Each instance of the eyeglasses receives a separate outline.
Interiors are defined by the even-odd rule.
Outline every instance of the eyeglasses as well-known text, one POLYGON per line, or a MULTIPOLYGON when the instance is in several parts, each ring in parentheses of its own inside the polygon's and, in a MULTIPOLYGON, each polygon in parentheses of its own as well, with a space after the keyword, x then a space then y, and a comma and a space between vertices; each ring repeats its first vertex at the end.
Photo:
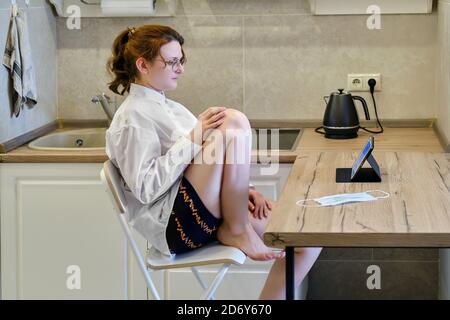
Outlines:
POLYGON ((185 63, 186 63, 186 59, 184 57, 180 59, 178 59, 176 58, 171 60, 165 61, 167 60, 161 59, 162 62, 164 62, 166 68, 168 65, 171 66, 171 67, 173 71, 177 71, 179 67, 184 67, 185 63))

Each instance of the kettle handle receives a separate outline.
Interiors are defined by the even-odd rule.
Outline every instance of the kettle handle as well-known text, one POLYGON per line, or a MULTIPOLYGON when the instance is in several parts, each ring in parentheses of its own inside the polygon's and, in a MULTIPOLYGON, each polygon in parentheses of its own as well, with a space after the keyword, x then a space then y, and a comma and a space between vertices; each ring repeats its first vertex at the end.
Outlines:
POLYGON ((363 98, 359 96, 352 96, 353 99, 356 100, 360 101, 362 103, 365 114, 365 116, 366 120, 370 120, 370 117, 367 104, 364 98, 363 98))
POLYGON ((323 98, 327 106, 330 96, 324 96, 323 98))

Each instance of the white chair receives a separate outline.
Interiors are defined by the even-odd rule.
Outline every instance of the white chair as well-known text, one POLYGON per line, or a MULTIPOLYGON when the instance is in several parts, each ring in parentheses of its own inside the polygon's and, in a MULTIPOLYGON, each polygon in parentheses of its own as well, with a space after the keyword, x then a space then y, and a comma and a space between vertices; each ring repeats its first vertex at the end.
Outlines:
POLYGON ((246 255, 240 250, 236 248, 215 243, 206 246, 187 253, 177 255, 173 258, 160 254, 155 250, 149 250, 145 261, 132 234, 131 229, 126 218, 127 203, 122 185, 123 185, 120 173, 112 162, 108 159, 104 164, 100 174, 103 183, 107 192, 110 196, 114 210, 118 217, 126 237, 128 243, 131 247, 139 267, 143 274, 147 285, 155 299, 160 300, 160 297, 157 291, 150 275, 150 271, 190 267, 193 273, 205 291, 200 298, 208 300, 213 299, 213 295, 223 279, 231 264, 238 265, 242 265, 246 259, 246 255), (220 264, 222 265, 214 279, 208 287, 196 267, 214 264, 220 264))

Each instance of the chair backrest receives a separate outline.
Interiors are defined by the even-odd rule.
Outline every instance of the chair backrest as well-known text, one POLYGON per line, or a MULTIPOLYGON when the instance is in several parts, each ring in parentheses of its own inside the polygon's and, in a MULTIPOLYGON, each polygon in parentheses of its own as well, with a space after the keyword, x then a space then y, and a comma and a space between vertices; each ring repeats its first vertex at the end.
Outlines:
MULTIPOLYGON (((151 291, 155 299, 159 300, 160 298, 155 286, 147 270, 147 266, 145 261, 136 242, 133 237, 131 230, 124 215, 127 210, 127 203, 123 187, 121 175, 119 171, 111 161, 112 160, 108 160, 104 163, 100 174, 102 182, 113 203, 114 209, 119 213, 118 217, 127 239, 127 243, 131 246, 139 267, 146 281, 148 287, 151 291)), ((128 245, 126 245, 126 250, 128 250, 128 245)), ((129 274, 127 270, 125 274, 129 274)), ((126 292, 128 292, 128 288, 127 286, 126 292)), ((128 287, 128 282, 126 280, 127 285, 128 287)))
POLYGON ((112 160, 107 160, 103 165, 103 169, 101 175, 104 184, 108 186, 108 190, 114 201, 117 211, 124 215, 127 209, 127 202, 123 188, 123 184, 122 182, 121 175, 119 171, 111 161, 112 160))

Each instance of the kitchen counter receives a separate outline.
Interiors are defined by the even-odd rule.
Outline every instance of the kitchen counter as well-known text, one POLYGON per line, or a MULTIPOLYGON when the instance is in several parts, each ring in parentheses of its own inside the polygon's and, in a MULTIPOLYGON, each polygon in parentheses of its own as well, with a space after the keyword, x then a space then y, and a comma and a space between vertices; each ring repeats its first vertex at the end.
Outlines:
MULTIPOLYGON (((385 128, 385 132, 380 135, 375 135, 375 149, 379 151, 414 151, 443 152, 443 149, 439 142, 439 140, 432 128, 385 128)), ((79 149, 72 151, 46 151, 30 149, 26 144, 7 153, 0 153, 0 162, 19 163, 98 163, 106 161, 107 157, 104 150, 83 150, 79 149)), ((279 151, 279 163, 293 163, 296 159, 300 151, 324 151, 331 150, 338 151, 360 150, 364 145, 371 134, 361 131, 359 137, 355 139, 345 140, 337 140, 325 139, 322 135, 315 133, 313 128, 305 128, 301 134, 300 141, 295 151, 279 151)), ((252 162, 255 163, 258 158, 258 152, 252 151, 252 162)), ((66 130, 72 130, 75 128, 63 128, 53 131, 58 132, 66 130)))
MULTIPOLYGON (((280 247, 291 246, 346 247, 450 247, 450 153, 373 151, 373 154, 380 166, 382 181, 378 183, 335 183, 335 168, 351 167, 357 155, 352 152, 337 152, 333 151, 319 152, 301 152, 294 165, 288 180, 279 200, 275 205, 271 219, 265 233, 265 241, 268 245, 280 247), (301 206, 296 204, 297 200, 318 198, 326 195, 362 192, 375 189, 390 193, 390 197, 373 201, 333 206, 320 207, 312 200, 301 206)), ((378 192, 373 196, 380 197, 385 195, 378 192)))
MULTIPOLYGON (((435 218, 433 208, 435 194, 449 193, 450 187, 449 165, 450 155, 444 152, 432 128, 386 128, 383 134, 375 136, 375 146, 373 154, 380 166, 383 181, 379 183, 335 183, 335 168, 350 168, 371 134, 361 132, 358 138, 347 140, 331 140, 317 134, 311 129, 306 129, 298 146, 298 155, 283 191, 273 210, 273 216, 266 230, 265 240, 268 245, 282 247, 296 242, 311 246, 342 245, 370 246, 385 241, 390 241, 388 237, 372 240, 367 233, 378 232, 395 235, 397 227, 403 232, 422 227, 421 232, 425 233, 443 228, 450 233, 450 214, 435 218), (426 206, 427 210, 419 210, 417 215, 429 213, 429 217, 419 223, 408 225, 407 221, 399 227, 388 220, 376 220, 380 212, 393 212, 392 220, 411 219, 409 209, 400 205, 392 206, 391 201, 378 201, 361 205, 364 209, 359 213, 354 206, 344 206, 320 208, 314 207, 300 207, 295 204, 297 200, 317 197, 332 194, 363 191, 371 189, 381 189, 392 193, 393 197, 405 196, 404 203, 414 203, 414 208, 426 206), (329 235, 340 237, 347 232, 352 235, 341 242, 329 235), (353 220, 359 214, 364 215, 368 220, 353 220), (423 203, 419 205, 416 199, 422 199, 423 203)), ((450 201, 442 199, 436 202, 450 213, 450 201)))
POLYGON ((375 147, 373 154, 380 166, 382 178, 382 183, 335 183, 336 168, 350 168, 371 134, 363 134, 357 139, 343 141, 329 140, 316 136, 312 130, 306 130, 300 143, 298 157, 294 163, 285 186, 272 211, 272 215, 264 234, 264 241, 268 246, 286 249, 286 299, 293 299, 295 286, 294 282, 295 276, 294 248, 298 247, 407 248, 450 248, 450 155, 445 153, 432 129, 423 128, 405 129, 387 129, 384 134, 375 137, 375 147), (368 191, 375 189, 390 193, 390 198, 373 201, 326 207, 318 207, 314 201, 308 201, 309 206, 300 206, 296 204, 298 200, 312 199, 328 195, 368 191))
POLYGON ((370 136, 374 136, 375 140, 375 151, 407 151, 430 152, 445 152, 433 128, 425 128, 385 128, 384 133, 380 134, 372 134, 359 130, 359 136, 354 139, 341 140, 327 139, 322 135, 315 133, 314 129, 308 128, 304 130, 301 140, 297 149, 299 151, 352 151, 359 152, 366 143, 370 136))

